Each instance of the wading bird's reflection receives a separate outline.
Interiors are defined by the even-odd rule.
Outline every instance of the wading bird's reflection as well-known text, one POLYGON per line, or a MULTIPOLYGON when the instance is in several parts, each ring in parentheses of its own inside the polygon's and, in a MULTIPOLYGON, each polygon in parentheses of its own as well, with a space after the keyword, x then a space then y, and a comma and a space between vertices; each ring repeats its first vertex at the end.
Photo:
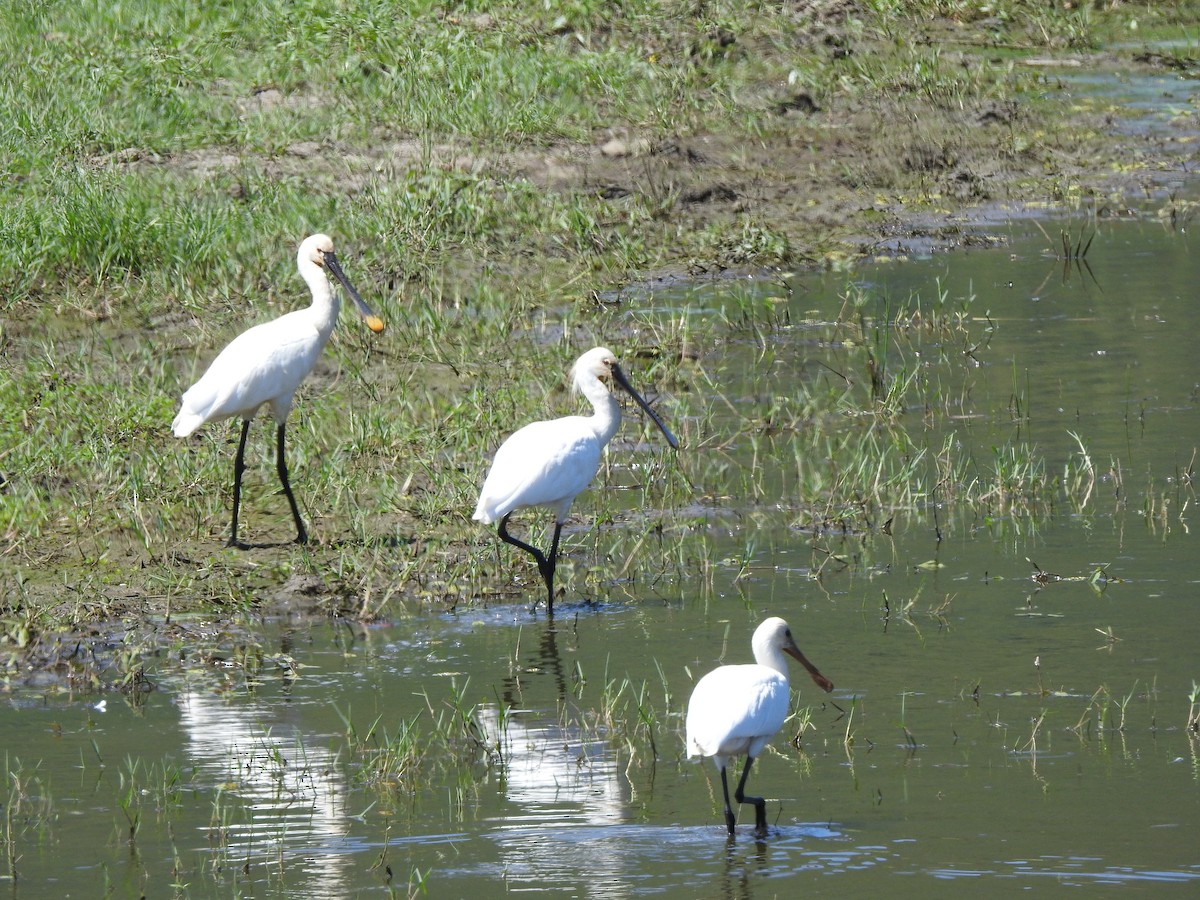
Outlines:
POLYGON ((584 897, 624 896, 628 888, 628 860, 616 826, 628 820, 630 790, 616 753, 604 735, 601 723, 576 700, 563 658, 574 632, 572 623, 560 618, 538 628, 536 641, 523 642, 511 673, 501 682, 500 704, 485 704, 476 710, 477 721, 488 745, 497 749, 504 802, 489 833, 498 845, 508 886, 538 889, 550 885, 577 888, 584 897))
POLYGON ((628 790, 613 749, 595 730, 576 723, 552 722, 525 712, 488 705, 477 710, 477 719, 490 745, 499 748, 504 805, 487 834, 497 841, 509 890, 523 884, 529 887, 551 885, 576 887, 587 897, 626 896, 629 884, 628 860, 616 825, 626 822, 629 805, 628 790))
POLYGON ((566 701, 568 690, 567 677, 563 667, 559 643, 559 631, 565 627, 551 620, 539 629, 538 638, 531 653, 516 663, 508 675, 502 680, 501 698, 505 706, 519 708, 524 706, 524 692, 527 686, 534 692, 543 677, 548 678, 552 687, 554 702, 560 704, 566 701))
POLYGON ((285 865, 303 869, 304 877, 289 878, 291 897, 340 898, 349 894, 346 869, 351 857, 337 849, 348 831, 345 803, 347 785, 332 752, 291 722, 281 720, 279 702, 269 706, 242 695, 228 700, 210 691, 194 688, 182 691, 176 698, 188 755, 202 773, 201 780, 215 788, 213 826, 208 830, 215 850, 239 865, 245 864, 251 881, 258 863, 278 868, 285 865))

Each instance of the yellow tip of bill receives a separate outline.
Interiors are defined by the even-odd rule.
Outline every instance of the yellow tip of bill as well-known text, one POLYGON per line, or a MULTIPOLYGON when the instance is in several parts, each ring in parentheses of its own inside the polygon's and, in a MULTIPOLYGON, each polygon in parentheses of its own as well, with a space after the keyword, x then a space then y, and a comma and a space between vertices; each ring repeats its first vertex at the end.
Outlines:
POLYGON ((372 332, 379 333, 383 331, 385 327, 383 320, 379 317, 375 315, 371 315, 364 318, 367 325, 372 332))

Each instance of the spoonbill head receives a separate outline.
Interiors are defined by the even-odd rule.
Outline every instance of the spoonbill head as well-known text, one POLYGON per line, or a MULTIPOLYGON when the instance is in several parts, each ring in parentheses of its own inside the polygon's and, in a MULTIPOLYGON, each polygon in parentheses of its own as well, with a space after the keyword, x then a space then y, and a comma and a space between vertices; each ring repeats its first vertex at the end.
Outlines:
POLYGON ((721 666, 706 674, 696 685, 690 698, 686 720, 686 744, 688 757, 711 757, 720 773, 724 797, 724 810, 728 833, 733 836, 736 819, 730 803, 726 769, 730 757, 745 755, 746 761, 733 798, 739 803, 752 803, 756 810, 756 833, 764 836, 767 830, 764 798, 745 796, 744 789, 752 763, 783 725, 789 709, 789 686, 785 654, 792 656, 808 671, 813 681, 826 692, 833 691, 833 684, 799 651, 788 624, 782 618, 772 617, 759 624, 752 639, 755 664, 721 666))
POLYGON ((285 429, 296 389, 314 367, 332 332, 341 304, 332 289, 328 275, 337 279, 369 328, 376 333, 384 330, 384 323, 365 302, 343 272, 328 234, 313 234, 300 243, 296 264, 312 295, 311 305, 248 329, 228 344, 216 357, 202 377, 183 394, 181 407, 171 426, 176 437, 187 437, 208 422, 241 416, 243 424, 234 466, 233 512, 228 546, 244 547, 238 540, 238 521, 245 446, 251 420, 263 404, 269 404, 277 426, 276 468, 295 521, 298 544, 307 542, 307 533, 289 482, 285 456, 285 429))
POLYGON ((533 555, 546 585, 548 614, 553 612, 554 589, 553 584, 560 533, 575 497, 589 485, 599 468, 602 451, 615 434, 621 421, 620 405, 604 381, 609 380, 631 395, 657 426, 671 447, 678 450, 678 440, 630 383, 611 350, 599 346, 583 354, 573 365, 570 376, 573 390, 584 395, 593 407, 592 416, 577 415, 530 423, 511 435, 498 449, 481 491, 473 518, 487 525, 497 521, 499 538, 533 555), (549 555, 508 533, 507 521, 516 509, 540 506, 553 508, 556 521, 549 555))

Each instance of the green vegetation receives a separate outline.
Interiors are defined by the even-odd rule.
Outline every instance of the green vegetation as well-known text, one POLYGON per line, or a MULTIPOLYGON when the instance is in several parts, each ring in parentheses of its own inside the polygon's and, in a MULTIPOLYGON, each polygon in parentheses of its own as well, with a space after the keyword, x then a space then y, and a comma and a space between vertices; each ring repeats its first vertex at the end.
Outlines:
MULTIPOLYGON (((54 655, 59 630, 97 620, 165 621, 196 610, 265 614, 289 577, 317 577, 312 612, 368 619, 523 595, 532 573, 468 519, 488 454, 518 423, 575 409, 559 392, 561 374, 580 349, 603 341, 628 360, 637 383, 667 394, 664 411, 689 448, 676 459, 654 449, 616 447, 601 476, 620 490, 594 491, 581 513, 598 526, 568 537, 576 588, 603 591, 632 577, 658 580, 716 565, 689 512, 695 501, 739 508, 782 496, 774 511, 806 534, 868 535, 934 502, 970 508, 970 517, 1029 516, 1090 495, 1090 469, 1050 471, 1033 442, 1004 438, 984 457, 949 436, 930 443, 911 417, 943 418, 961 407, 944 386, 988 337, 968 298, 916 298, 878 310, 879 298, 849 291, 842 315, 811 330, 830 353, 782 390, 767 339, 796 326, 787 291, 730 292, 717 316, 647 311, 639 284, 653 275, 844 264, 870 246, 888 208, 924 209, 992 194, 1039 200, 1061 196, 1064 147, 1114 174, 1119 149, 1087 110, 1065 117, 1027 56, 1092 50, 1137 19, 1140 35, 1177 34, 1188 3, 1054 6, 1037 3, 752 3, 626 2, 395 4, 374 2, 172 5, 134 2, 5 4, 0 50, 13 64, 0 90, 10 121, 0 138, 0 228, 7 264, 0 269, 0 584, 0 641, 13 659, 54 655), (304 302, 292 260, 298 240, 315 229, 332 232, 350 275, 390 324, 379 339, 346 320, 300 396, 290 424, 291 474, 317 542, 293 548, 273 485, 266 425, 252 430, 246 493, 253 541, 280 545, 246 554, 223 549, 234 424, 211 426, 184 443, 168 434, 178 395, 234 333, 304 302), (744 396, 728 396, 726 362, 708 349, 745 340, 765 347, 744 396), (985 171, 979 161, 998 157, 1008 172, 985 171)), ((111 683, 136 692, 144 674, 129 651, 112 668, 111 683)), ((1195 65, 1188 51, 1172 51, 1172 67, 1195 65)))

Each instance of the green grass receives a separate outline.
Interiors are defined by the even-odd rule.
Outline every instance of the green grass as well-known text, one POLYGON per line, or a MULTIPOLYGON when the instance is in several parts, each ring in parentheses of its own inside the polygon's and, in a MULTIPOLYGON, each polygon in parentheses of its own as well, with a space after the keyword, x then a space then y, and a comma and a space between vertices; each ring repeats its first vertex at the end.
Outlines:
MULTIPOLYGON (((551 250, 564 251, 571 269, 639 270, 663 262, 663 198, 642 194, 615 206, 594 196, 554 196, 507 176, 512 153, 535 155, 571 143, 590 143, 609 128, 645 133, 651 141, 711 133, 771 138, 794 126, 770 114, 769 87, 790 78, 828 104, 856 104, 898 93, 938 109, 1010 94, 1024 84, 1009 60, 983 57, 966 66, 960 44, 1005 39, 1033 49, 1092 44, 1126 17, 1055 11, 1020 2, 997 3, 983 32, 959 32, 947 46, 905 39, 910 29, 938 14, 960 27, 977 25, 971 4, 873 4, 845 30, 855 52, 829 58, 804 15, 765 4, 710 4, 700 13, 672 0, 630 0, 621 4, 404 4, 363 1, 329 5, 269 3, 181 10, 146 2, 75 7, 58 3, 9 6, 0 52, 22 61, 2 88, 13 119, 1 140, 0 225, 10 257, 1 286, 6 307, 73 285, 86 299, 118 289, 157 307, 173 301, 207 311, 213 294, 235 298, 278 280, 297 236, 329 223, 379 269, 408 277, 439 271, 467 254, 474 264, 522 251, 536 222, 551 250), (453 170, 461 158, 475 161, 472 175, 453 170)), ((775 223, 746 218, 673 234, 671 251, 730 266, 792 258, 798 242, 775 223)), ((867 187, 920 188, 920 181, 880 166, 847 175, 867 187)), ((1141 11, 1142 28, 1183 16, 1182 7, 1141 11)), ((966 134, 932 138, 950 152, 966 134)))
MULTIPOLYGON (((1144 30, 1168 33, 1186 18, 1186 3, 1067 11, 1011 0, 984 17, 972 3, 858 4, 833 45, 799 6, 633 0, 620 3, 385 4, 380 2, 219 4, 180 9, 139 0, 127 3, 6 5, 0 53, 19 61, 0 89, 10 120, 0 137, 0 311, 0 475, 0 572, 5 646, 22 650, 61 627, 125 612, 176 615, 200 609, 251 610, 290 573, 316 574, 326 586, 315 609, 373 619, 416 607, 453 608, 516 595, 537 573, 468 518, 490 451, 521 422, 579 410, 563 391, 563 372, 582 348, 604 342, 619 352, 639 387, 665 393, 662 410, 687 447, 676 457, 629 425, 578 514, 598 526, 566 535, 564 569, 592 591, 618 590, 632 579, 669 584, 697 565, 715 571, 694 504, 777 517, 806 534, 871 532, 934 501, 968 505, 981 516, 1037 515, 1057 502, 1088 502, 1086 471, 1050 472, 1034 443, 1005 437, 985 452, 913 427, 913 410, 934 421, 962 411, 962 358, 986 344, 988 327, 970 319, 971 298, 915 297, 899 302, 849 292, 836 322, 800 322, 786 292, 728 289, 715 316, 643 310, 644 291, 620 289, 653 273, 840 264, 856 251, 842 239, 866 219, 837 226, 791 213, 807 208, 807 185, 772 169, 762 147, 805 145, 823 161, 840 136, 875 134, 878 112, 896 126, 890 142, 828 165, 833 208, 876 196, 917 205, 942 202, 939 165, 976 139, 1000 140, 999 153, 1037 155, 1071 128, 1014 60, 1025 54, 1092 47, 1123 29, 1135 9, 1144 30), (344 320, 289 419, 291 472, 317 544, 244 554, 224 549, 236 423, 215 424, 185 442, 168 433, 178 396, 235 333, 304 302, 293 259, 298 238, 317 229, 332 231, 349 275, 389 321, 382 337, 344 320), (722 173, 746 178, 748 207, 701 215, 683 201, 682 171, 705 171, 719 159, 722 173), (959 110, 1012 98, 1041 142, 1017 147, 1010 132, 990 138, 959 110), (829 351, 800 371, 781 372, 772 342, 798 328, 829 351), (788 80, 838 120, 797 121, 775 110, 788 80), (655 152, 607 165, 595 149, 612 135, 643 138, 655 152), (733 372, 713 348, 748 343, 762 348, 750 370, 733 372), (761 185, 782 177, 794 199, 756 207, 761 185), (660 164, 683 146, 715 149, 680 169, 660 164), (546 159, 579 171, 559 183, 546 159), (114 601, 112 586, 127 584, 134 601, 114 601)), ((274 480, 269 425, 252 429, 243 519, 250 541, 287 542, 290 523, 274 480)), ((114 675, 122 685, 137 677, 132 660, 114 675)))

